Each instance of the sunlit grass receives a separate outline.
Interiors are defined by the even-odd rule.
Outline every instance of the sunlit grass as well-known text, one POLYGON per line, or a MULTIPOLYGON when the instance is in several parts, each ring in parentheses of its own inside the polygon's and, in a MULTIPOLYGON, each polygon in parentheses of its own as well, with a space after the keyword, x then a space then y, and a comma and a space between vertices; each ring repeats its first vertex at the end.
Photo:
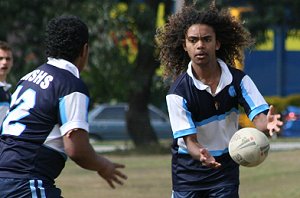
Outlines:
MULTIPOLYGON (((122 198, 171 198, 171 155, 167 153, 161 154, 151 154, 151 152, 145 152, 144 154, 136 153, 131 151, 127 153, 123 150, 121 155, 116 152, 108 154, 103 154, 113 161, 125 164, 127 168, 123 170, 129 177, 124 186, 119 186, 114 190, 109 188, 107 183, 94 172, 81 169, 71 161, 68 161, 62 174, 57 181, 57 186, 62 188, 64 198, 80 198, 84 197, 89 198, 99 197, 122 198)), ((241 167, 241 173, 240 198, 300 198, 300 192, 299 184, 300 178, 300 150, 293 151, 274 151, 270 152, 268 157, 261 166, 251 168, 241 167)), ((291 140, 285 139, 285 141, 297 141, 300 139, 295 139, 291 140)), ((121 142, 115 142, 118 146, 121 142)), ((166 141, 167 146, 170 141, 166 141)))

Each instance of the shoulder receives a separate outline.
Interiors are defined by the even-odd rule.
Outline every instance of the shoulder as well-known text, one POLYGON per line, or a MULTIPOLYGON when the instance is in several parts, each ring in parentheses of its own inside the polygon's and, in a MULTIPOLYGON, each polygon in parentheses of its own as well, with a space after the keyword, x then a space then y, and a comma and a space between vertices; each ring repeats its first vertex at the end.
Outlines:
POLYGON ((22 77, 20 82, 25 82, 29 86, 33 87, 33 83, 36 86, 41 88, 41 90, 46 90, 53 89, 57 91, 61 94, 67 94, 73 92, 81 92, 87 95, 88 95, 88 91, 87 87, 83 81, 67 70, 63 69, 47 64, 43 64, 36 69, 29 73, 23 77, 22 77))
POLYGON ((168 94, 179 94, 187 90, 187 88, 192 86, 193 85, 191 77, 185 72, 183 73, 179 76, 176 79, 172 84, 169 90, 168 94))
POLYGON ((240 70, 240 69, 229 66, 228 67, 228 68, 230 72, 233 76, 235 78, 242 78, 246 75, 244 71, 240 70))

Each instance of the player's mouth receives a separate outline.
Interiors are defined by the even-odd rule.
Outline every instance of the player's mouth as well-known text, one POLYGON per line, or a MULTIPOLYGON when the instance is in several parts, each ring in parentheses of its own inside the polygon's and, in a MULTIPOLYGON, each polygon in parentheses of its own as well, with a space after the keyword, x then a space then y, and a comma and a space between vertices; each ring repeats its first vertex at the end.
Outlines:
POLYGON ((0 67, 0 70, 4 70, 4 71, 8 69, 8 67, 0 67))
POLYGON ((195 57, 199 59, 203 59, 208 55, 205 53, 198 53, 194 55, 196 56, 195 57))

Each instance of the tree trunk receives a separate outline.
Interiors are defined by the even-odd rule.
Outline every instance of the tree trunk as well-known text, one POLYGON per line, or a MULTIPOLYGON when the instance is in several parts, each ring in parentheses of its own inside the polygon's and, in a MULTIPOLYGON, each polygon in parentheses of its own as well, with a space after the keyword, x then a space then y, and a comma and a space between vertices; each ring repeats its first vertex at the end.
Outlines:
MULTIPOLYGON (((155 145, 159 145, 159 142, 155 132, 151 125, 149 116, 148 111, 148 105, 151 92, 151 88, 152 82, 155 72, 159 65, 154 56, 155 49, 154 44, 155 28, 155 23, 153 23, 153 27, 149 27, 149 22, 145 21, 144 23, 139 23, 138 27, 137 27, 140 32, 149 32, 146 34, 152 33, 153 42, 149 43, 138 42, 137 66, 135 70, 135 78, 132 83, 136 86, 131 90, 129 98, 129 109, 126 116, 127 122, 127 126, 128 132, 134 144, 137 148, 142 148, 149 147, 155 145)), ((163 1, 157 0, 145 0, 144 3, 151 7, 156 14, 159 3, 163 1)), ((167 15, 171 12, 172 2, 173 1, 168 0, 164 1, 167 9, 165 13, 167 15)), ((155 17, 152 19, 155 21, 155 17)))
POLYGON ((133 142, 136 147, 148 147, 154 144, 159 144, 158 139, 151 125, 149 116, 148 111, 149 96, 151 91, 152 78, 156 69, 160 65, 154 60, 153 53, 153 47, 147 46, 139 46, 139 50, 137 60, 137 67, 135 71, 135 75, 134 84, 136 85, 131 91, 129 101, 129 109, 126 116, 127 120, 127 126, 129 134, 133 142))

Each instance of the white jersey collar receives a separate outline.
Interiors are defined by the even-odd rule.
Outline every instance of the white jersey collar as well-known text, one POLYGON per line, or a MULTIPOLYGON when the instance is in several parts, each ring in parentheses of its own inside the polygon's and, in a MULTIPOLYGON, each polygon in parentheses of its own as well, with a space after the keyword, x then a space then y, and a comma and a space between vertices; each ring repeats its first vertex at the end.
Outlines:
MULTIPOLYGON (((215 94, 214 95, 218 94, 224 87, 231 83, 233 78, 232 75, 229 70, 228 67, 225 62, 220 59, 217 59, 218 62, 221 68, 221 75, 219 83, 215 94)), ((210 93, 212 94, 209 86, 204 84, 203 82, 197 79, 196 78, 193 74, 192 69, 192 62, 190 61, 188 65, 187 73, 193 80, 194 85, 200 90, 206 90, 210 93)))
POLYGON ((64 69, 70 72, 75 76, 78 78, 80 77, 78 68, 75 65, 68 61, 63 59, 59 59, 48 57, 48 61, 47 64, 49 64, 59 68, 64 69))
POLYGON ((3 82, 0 81, 0 87, 3 87, 4 90, 7 91, 13 86, 5 81, 3 82))

